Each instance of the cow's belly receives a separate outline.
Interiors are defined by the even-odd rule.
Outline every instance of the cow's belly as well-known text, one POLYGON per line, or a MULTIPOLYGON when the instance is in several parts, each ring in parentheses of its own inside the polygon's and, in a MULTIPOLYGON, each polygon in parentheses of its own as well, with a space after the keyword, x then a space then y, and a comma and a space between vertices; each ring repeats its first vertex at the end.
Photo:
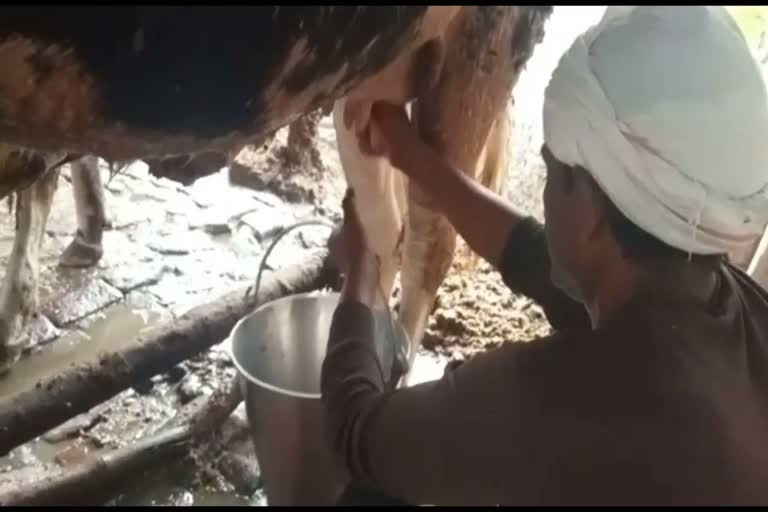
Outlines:
POLYGON ((0 67, 6 71, 0 78, 0 139, 24 146, 102 154, 123 159, 161 154, 180 154, 261 137, 324 102, 342 96, 352 87, 361 84, 366 96, 385 96, 403 76, 408 59, 397 59, 437 33, 457 11, 459 7, 381 6, 93 7, 57 7, 42 9, 31 7, 0 7, 0 67), (383 82, 372 77, 383 70, 388 78, 383 82))

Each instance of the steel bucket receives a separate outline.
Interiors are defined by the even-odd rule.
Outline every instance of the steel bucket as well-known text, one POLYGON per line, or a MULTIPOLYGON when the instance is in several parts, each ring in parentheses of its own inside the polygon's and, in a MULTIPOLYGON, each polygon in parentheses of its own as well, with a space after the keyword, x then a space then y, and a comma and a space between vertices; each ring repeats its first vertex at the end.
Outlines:
MULTIPOLYGON (((231 353, 234 364, 241 375, 248 419, 257 457, 260 465, 265 494, 269 505, 334 505, 350 481, 346 470, 337 463, 331 453, 324 427, 320 387, 321 366, 324 360, 331 323, 340 294, 313 292, 289 296, 264 304, 237 323, 231 334, 231 353)), ((375 347, 386 378, 391 387, 398 386, 407 367, 409 344, 404 330, 388 310, 376 310, 375 315, 375 347)), ((290 228, 274 241, 271 248, 290 228)))

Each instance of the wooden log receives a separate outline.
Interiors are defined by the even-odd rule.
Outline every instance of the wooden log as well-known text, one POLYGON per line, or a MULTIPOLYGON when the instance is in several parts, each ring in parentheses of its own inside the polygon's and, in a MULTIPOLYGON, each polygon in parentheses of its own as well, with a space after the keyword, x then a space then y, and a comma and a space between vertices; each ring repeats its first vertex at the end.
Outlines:
POLYGON ((103 455, 89 457, 83 462, 72 467, 57 468, 41 472, 41 477, 28 484, 12 488, 13 476, 8 476, 9 480, 5 485, 10 489, 0 494, 0 506, 13 506, 98 505, 109 499, 125 481, 129 477, 150 466, 154 466, 170 457, 179 456, 187 452, 191 433, 188 425, 165 430, 129 446, 115 450, 103 455))
POLYGON ((221 426, 242 400, 237 378, 229 385, 221 388, 209 398, 194 401, 189 405, 161 431, 122 448, 92 455, 74 466, 58 467, 41 472, 40 477, 28 484, 11 474, 0 479, 0 506, 50 506, 63 504, 72 505, 100 505, 118 493, 127 481, 141 472, 185 455, 196 440, 201 440, 221 426))
MULTIPOLYGON (((38 437, 51 429, 105 401, 134 385, 166 371, 189 358, 201 353, 226 339, 237 321, 252 311, 256 304, 252 295, 244 301, 245 290, 238 290, 206 305, 200 306, 138 338, 120 351, 102 356, 99 361, 75 366, 57 376, 39 381, 34 388, 0 401, 0 457, 14 448, 38 437)), ((334 280, 335 273, 328 264, 327 249, 312 250, 299 264, 276 271, 264 278, 258 299, 260 304, 287 295, 317 289, 334 280)))

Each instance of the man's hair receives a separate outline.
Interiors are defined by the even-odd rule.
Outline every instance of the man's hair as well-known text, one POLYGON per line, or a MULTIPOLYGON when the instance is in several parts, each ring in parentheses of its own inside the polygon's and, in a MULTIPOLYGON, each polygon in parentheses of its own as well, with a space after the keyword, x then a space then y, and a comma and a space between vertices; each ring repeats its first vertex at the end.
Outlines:
POLYGON ((650 234, 629 220, 601 190, 600 192, 604 197, 606 205, 606 213, 611 231, 624 256, 628 259, 640 262, 644 261, 692 258, 700 258, 700 255, 691 255, 669 245, 650 234))
POLYGON ((690 254, 669 245, 644 230, 632 222, 620 211, 609 197, 603 192, 587 170, 581 167, 563 166, 566 173, 565 184, 566 190, 571 190, 575 184, 575 168, 579 171, 602 196, 606 205, 606 214, 611 232, 624 257, 628 259, 639 263, 655 261, 682 259, 712 263, 718 263, 725 255, 706 255, 690 254))

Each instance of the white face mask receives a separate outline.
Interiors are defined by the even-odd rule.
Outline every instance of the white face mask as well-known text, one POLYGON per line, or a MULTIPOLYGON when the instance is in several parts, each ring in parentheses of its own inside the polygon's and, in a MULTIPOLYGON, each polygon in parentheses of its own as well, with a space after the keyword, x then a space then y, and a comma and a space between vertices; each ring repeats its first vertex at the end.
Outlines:
POLYGON ((550 278, 553 284, 572 299, 578 302, 584 303, 585 299, 584 294, 576 279, 568 272, 564 268, 559 262, 558 257, 552 246, 549 242, 549 239, 547 235, 547 242, 550 259, 550 278))

